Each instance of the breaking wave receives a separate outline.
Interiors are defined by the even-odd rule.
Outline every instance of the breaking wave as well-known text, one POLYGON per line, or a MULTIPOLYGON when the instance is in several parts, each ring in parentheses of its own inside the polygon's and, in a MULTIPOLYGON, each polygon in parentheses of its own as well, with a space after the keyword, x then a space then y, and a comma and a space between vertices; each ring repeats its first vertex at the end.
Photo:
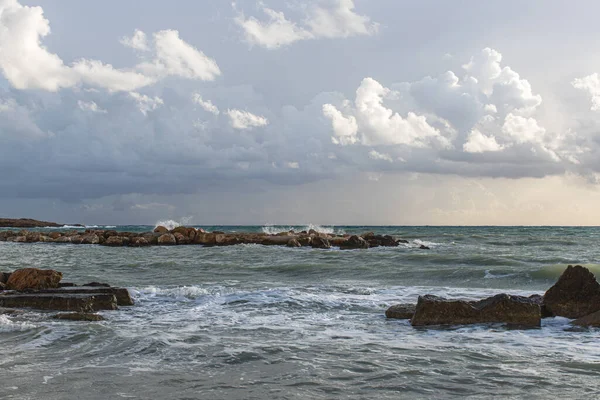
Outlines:
POLYGON ((262 232, 266 234, 276 234, 293 230, 297 232, 304 231, 308 231, 312 229, 316 231, 321 233, 332 234, 343 234, 346 232, 341 229, 337 229, 333 226, 324 226, 312 224, 306 225, 294 225, 296 226, 288 225, 266 225, 262 227, 262 232))
POLYGON ((162 226, 170 230, 174 229, 180 226, 186 226, 190 224, 193 217, 189 216, 191 217, 184 217, 177 221, 171 219, 169 220, 163 220, 159 221, 155 224, 155 228, 159 226, 162 226))

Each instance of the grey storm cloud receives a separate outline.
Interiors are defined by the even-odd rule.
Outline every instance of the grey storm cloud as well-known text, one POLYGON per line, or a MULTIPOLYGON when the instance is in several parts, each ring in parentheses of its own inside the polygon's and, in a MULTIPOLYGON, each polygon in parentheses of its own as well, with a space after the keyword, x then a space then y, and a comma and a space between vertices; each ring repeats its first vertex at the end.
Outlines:
MULTIPOLYGON (((570 95, 586 103, 586 110, 571 118, 565 106, 562 125, 556 125, 544 107, 549 88, 520 70, 520 59, 502 54, 502 40, 490 39, 490 43, 445 43, 429 51, 427 62, 405 58, 415 47, 411 40, 427 42, 426 32, 398 39, 394 16, 402 11, 426 16, 427 8, 380 1, 377 6, 362 0, 316 0, 305 2, 250 2, 205 6, 212 14, 198 26, 163 26, 154 22, 142 27, 133 17, 126 32, 107 28, 97 35, 103 46, 115 46, 124 57, 102 60, 87 48, 79 57, 53 41, 53 22, 44 9, 60 12, 59 3, 9 0, 0 0, 0 167, 5 172, 0 184, 1 198, 56 198, 68 202, 134 194, 147 195, 192 194, 213 187, 244 185, 256 179, 276 185, 298 185, 352 175, 410 172, 471 177, 540 177, 570 173, 594 177, 600 172, 597 115, 600 109, 600 80, 593 70, 581 71, 565 80, 570 95)), ((486 14, 485 6, 479 4, 463 12, 486 14)), ((520 7, 516 2, 507 2, 506 9, 520 7)), ((457 40, 464 34, 457 30, 452 37, 457 40)), ((481 28, 478 19, 472 29, 481 28)), ((523 12, 534 12, 526 5, 523 12)))

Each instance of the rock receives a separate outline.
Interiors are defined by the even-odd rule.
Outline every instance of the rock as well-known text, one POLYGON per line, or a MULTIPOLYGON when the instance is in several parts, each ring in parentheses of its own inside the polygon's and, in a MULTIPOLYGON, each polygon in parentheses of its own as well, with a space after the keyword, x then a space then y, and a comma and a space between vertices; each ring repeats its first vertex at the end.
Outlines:
POLYGON ((311 242, 311 246, 312 248, 325 249, 330 249, 331 247, 329 240, 318 236, 316 236, 312 238, 311 242))
POLYGON ((541 317, 543 318, 547 318, 555 316, 547 309, 547 308, 544 303, 544 299, 543 296, 536 294, 529 296, 530 301, 531 300, 540 306, 541 312, 541 317))
POLYGON ((591 327, 600 327, 600 311, 597 311, 597 312, 590 314, 572 321, 572 325, 578 326, 591 327))
POLYGON ((95 234, 87 234, 82 237, 82 244, 98 244, 101 242, 100 241, 99 237, 95 234))
POLYGON ((55 239, 56 244, 57 243, 71 243, 71 237, 67 236, 62 236, 55 239))
POLYGON ((360 235, 363 239, 367 240, 367 241, 374 238, 375 237, 375 233, 373 232, 367 232, 360 235))
POLYGON ((117 310, 117 298, 112 294, 18 294, 0 295, 0 307, 13 308, 29 308, 41 310, 53 310, 66 311, 89 312, 104 310, 117 310))
POLYGON ((158 239, 158 243, 159 245, 168 246, 176 245, 177 241, 174 235, 169 233, 168 233, 161 235, 158 239))
POLYGON ((318 235, 318 232, 315 230, 314 229, 310 229, 308 232, 308 235, 318 235))
POLYGON ((297 238, 298 242, 304 247, 306 247, 311 246, 312 238, 309 236, 302 236, 297 238))
POLYGON ((104 238, 107 239, 112 236, 118 236, 118 232, 115 230, 106 230, 108 231, 104 231, 103 234, 104 238))
POLYGON ((600 310, 600 285, 593 274, 587 268, 580 266, 573 266, 569 265, 555 285, 550 288, 544 295, 544 303, 549 312, 555 315, 570 318, 580 318, 596 312, 600 310))
POLYGON ((399 305, 394 305, 388 308, 385 313, 386 317, 392 319, 411 319, 415 313, 416 305, 412 304, 397 304, 399 305))
POLYGON ((76 321, 86 321, 93 322, 106 320, 102 316, 98 314, 78 312, 73 313, 60 313, 53 316, 53 319, 63 320, 76 321))
POLYGON ((0 283, 7 283, 9 278, 11 274, 12 273, 2 272, 0 274, 0 283))
POLYGON ((361 237, 355 235, 353 236, 352 236, 344 242, 342 244, 340 247, 342 249, 367 249, 369 248, 369 244, 366 240, 361 237))
POLYGON ((107 285, 95 282, 93 282, 82 286, 61 288, 57 289, 46 289, 38 291, 35 293, 53 295, 63 295, 74 294, 89 295, 89 296, 102 294, 103 295, 109 294, 114 295, 118 306, 131 306, 135 304, 129 292, 126 288, 114 288, 107 285))
POLYGON ((198 233, 196 237, 194 243, 199 244, 206 246, 215 246, 216 244, 216 237, 217 235, 213 233, 198 233))
POLYGON ((79 235, 75 235, 70 237, 70 243, 78 245, 83 243, 83 236, 79 235))
POLYGON ((7 289, 7 285, 4 283, 0 282, 0 291, 3 291, 7 289))
MULTIPOLYGON (((173 234, 174 238, 175 236, 176 244, 181 245, 185 245, 190 243, 190 240, 188 236, 183 234, 179 232, 177 232, 173 234)), ((159 241, 160 243, 160 239, 159 237, 159 241)))
POLYGON ((30 219, 10 219, 0 218, 0 227, 26 228, 32 228, 55 227, 61 227, 65 225, 63 225, 51 222, 41 221, 30 219))
POLYGON ((294 248, 300 247, 302 246, 298 240, 294 238, 292 239, 290 239, 286 245, 287 247, 294 248))
POLYGON ((396 241, 398 244, 409 244, 409 241, 404 239, 400 239, 396 241))
POLYGON ((88 287, 111 287, 110 285, 106 283, 102 283, 94 281, 94 282, 87 283, 81 286, 88 287))
POLYGON ((51 232, 48 236, 53 240, 55 240, 61 237, 63 235, 59 232, 51 232))
POLYGON ((62 273, 54 270, 44 270, 33 268, 26 268, 14 271, 7 280, 6 285, 8 289, 13 290, 40 289, 53 288, 57 288, 62 278, 62 273))
POLYGON ((126 242, 125 241, 123 237, 119 236, 109 236, 104 243, 105 246, 114 247, 120 247, 124 246, 126 242))
POLYGON ((422 244, 419 248, 419 249, 426 250, 430 250, 430 247, 423 245, 422 244))
POLYGON ((129 244, 130 247, 146 247, 150 245, 150 244, 146 238, 144 237, 135 237, 137 238, 132 238, 129 244))
POLYGON ((474 302, 459 300, 449 300, 435 296, 429 295, 419 297, 415 312, 410 322, 414 327, 433 325, 454 325, 488 323, 505 323, 511 325, 527 327, 539 327, 541 323, 541 313, 539 305, 527 297, 500 294, 483 300, 474 302))
POLYGON ((169 231, 166 227, 162 226, 157 226, 154 230, 153 232, 156 233, 164 234, 169 233, 169 231))

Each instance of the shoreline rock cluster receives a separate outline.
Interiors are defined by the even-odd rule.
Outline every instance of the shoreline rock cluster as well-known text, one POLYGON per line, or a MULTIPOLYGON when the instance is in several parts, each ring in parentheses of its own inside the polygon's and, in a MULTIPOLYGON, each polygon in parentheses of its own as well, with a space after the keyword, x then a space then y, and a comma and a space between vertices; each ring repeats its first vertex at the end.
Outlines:
MULTIPOLYGON (((42 221, 26 218, 14 219, 4 218, 0 218, 0 227, 9 228, 34 228, 57 227, 61 227, 65 224, 59 224, 52 222, 42 221)), ((71 226, 75 226, 84 226, 79 224, 78 224, 77 224, 71 226)))
MULTIPOLYGON (((40 243, 38 242, 81 244, 93 244, 114 247, 136 247, 190 245, 217 246, 227 246, 239 244, 257 244, 269 246, 308 247, 323 249, 338 247, 342 249, 365 249, 377 247, 396 247, 408 240, 397 239, 389 235, 378 235, 372 232, 368 232, 361 235, 336 235, 323 233, 312 230, 297 233, 292 231, 275 234, 240 232, 235 233, 209 232, 191 227, 180 227, 170 230, 160 225, 152 232, 137 233, 133 232, 120 232, 113 230, 99 230, 87 229, 83 231, 72 230, 61 232, 57 231, 49 232, 44 232, 24 230, 18 231, 0 231, 0 241, 27 243, 40 243)), ((420 246, 423 250, 430 249, 425 246, 420 246)))
POLYGON ((98 311, 116 310, 121 306, 130 306, 135 305, 128 290, 124 288, 112 287, 107 284, 93 282, 78 286, 72 283, 65 283, 61 282, 63 276, 61 272, 53 270, 44 270, 33 268, 23 268, 10 273, 0 272, 0 314, 16 314, 18 309, 30 309, 46 311, 63 311, 63 313, 54 315, 53 318, 66 320, 97 321, 103 320, 102 316, 94 313, 98 311))
POLYGON ((533 295, 528 297, 505 294, 499 294, 489 298, 477 301, 447 299, 431 295, 419 296, 417 304, 400 304, 389 307, 386 311, 386 317, 393 319, 408 319, 413 327, 420 327, 442 325, 457 325, 491 323, 502 323, 511 326, 526 328, 536 328, 541 326, 541 319, 558 316, 573 319, 571 325, 586 327, 600 327, 600 285, 593 274, 586 267, 569 265, 558 280, 543 296, 533 295))

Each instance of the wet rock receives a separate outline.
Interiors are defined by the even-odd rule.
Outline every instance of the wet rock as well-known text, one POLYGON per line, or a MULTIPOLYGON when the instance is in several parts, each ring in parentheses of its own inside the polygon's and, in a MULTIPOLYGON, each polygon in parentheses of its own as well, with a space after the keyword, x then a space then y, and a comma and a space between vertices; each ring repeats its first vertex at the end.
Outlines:
POLYGON ((0 307, 13 308, 28 308, 42 310, 74 311, 81 312, 93 312, 103 310, 117 310, 117 298, 112 294, 43 294, 11 294, 0 295, 0 307))
POLYGON ((555 285, 550 288, 544 295, 544 303, 549 312, 555 315, 570 318, 580 318, 591 314, 600 311, 600 285, 593 274, 587 268, 580 266, 573 266, 569 265, 555 285))
POLYGON ((310 229, 308 232, 308 235, 318 235, 318 232, 315 230, 314 229, 310 229))
POLYGON ((175 232, 177 233, 173 233, 174 238, 175 236, 176 244, 181 245, 185 245, 190 243, 190 240, 188 236, 183 234, 179 232, 175 232))
POLYGON ((94 281, 94 282, 87 283, 81 286, 88 287, 111 287, 110 285, 106 283, 102 283, 94 281))
POLYGON ((297 237, 298 242, 304 247, 306 247, 311 246, 312 238, 309 236, 302 236, 298 238, 297 237))
POLYGON ((164 246, 169 246, 176 245, 177 241, 174 235, 169 233, 161 235, 158 239, 158 244, 164 246))
POLYGON ((409 244, 409 241, 404 239, 400 239, 396 241, 398 244, 409 244))
POLYGON ((430 250, 430 247, 423 245, 422 244, 419 248, 419 249, 424 250, 430 250))
POLYGON ((311 246, 312 248, 325 249, 330 249, 331 247, 330 243, 328 239, 317 236, 311 238, 311 246))
POLYGON ((70 287, 55 289, 47 289, 34 292, 37 294, 60 295, 76 294, 81 295, 91 295, 89 296, 100 294, 105 295, 109 294, 114 295, 118 306, 131 306, 135 304, 129 292, 126 288, 114 288, 102 283, 93 282, 82 286, 70 287))
POLYGON ((528 297, 531 300, 540 306, 541 312, 541 317, 543 318, 547 318, 554 317, 554 316, 547 308, 544 303, 544 299, 542 295, 535 294, 528 297))
POLYGON ((83 236, 79 235, 74 235, 70 237, 70 243, 78 245, 83 243, 83 236))
POLYGON ((572 321, 572 325, 578 326, 591 327, 600 327, 600 311, 597 311, 597 312, 590 314, 572 321))
POLYGON ((199 244, 206 246, 215 246, 216 244, 216 234, 212 233, 201 233, 197 234, 194 243, 199 244))
POLYGON ((390 307, 386 310, 385 314, 387 318, 394 319, 403 319, 401 320, 411 319, 415 313, 416 305, 412 304, 398 304, 390 307))
POLYGON ((539 304, 526 297, 500 294, 483 300, 474 302, 459 300, 448 300, 440 297, 429 295, 419 297, 415 312, 411 320, 412 326, 447 325, 456 325, 486 323, 503 323, 516 326, 529 327, 539 327, 541 323, 541 312, 539 304))
POLYGON ((25 313, 23 312, 25 311, 15 309, 7 308, 0 308, 0 315, 17 315, 25 313))
POLYGON ((115 230, 106 230, 108 231, 104 231, 103 234, 104 238, 107 239, 112 236, 119 236, 118 232, 115 230))
POLYGON ((137 237, 131 239, 129 245, 131 247, 146 247, 150 245, 150 244, 146 238, 144 237, 137 237))
POLYGON ((366 240, 361 237, 355 235, 353 236, 352 236, 344 242, 342 244, 340 247, 342 249, 367 249, 369 248, 369 244, 366 240))
POLYGON ((4 283, 0 282, 0 292, 5 290, 7 289, 7 285, 4 283))
POLYGON ((348 238, 341 236, 337 237, 335 237, 328 239, 330 243, 331 246, 335 247, 339 247, 341 248, 348 239, 348 238))
POLYGON ((157 226, 153 231, 154 233, 158 233, 163 234, 169 233, 169 231, 166 227, 162 226, 157 226))
POLYGON ((4 272, 0 272, 0 283, 7 283, 9 278, 11 274, 11 273, 4 272))
POLYGON ((56 239, 55 240, 56 243, 71 243, 71 237, 67 236, 61 236, 63 237, 59 237, 56 239))
POLYGON ((75 287, 76 285, 74 283, 68 282, 63 282, 59 283, 59 288, 71 287, 75 287))
POLYGON ((35 268, 26 268, 14 271, 9 277, 6 283, 7 288, 11 290, 40 289, 53 288, 57 288, 62 278, 62 273, 54 270, 43 270, 35 268))
POLYGON ((99 237, 95 234, 87 234, 82 237, 82 244, 98 244, 101 242, 100 241, 99 237))
POLYGON ((126 243, 125 238, 120 236, 109 236, 104 243, 105 246, 114 247, 121 247, 125 245, 126 243))
POLYGON ((90 322, 101 321, 106 320, 101 315, 92 313, 74 312, 76 313, 60 313, 53 316, 53 319, 63 320, 76 321, 86 321, 90 322))
POLYGON ((302 246, 298 240, 294 238, 289 240, 286 246, 291 248, 295 248, 300 247, 302 246))
POLYGON ((61 237, 63 235, 59 232, 51 232, 48 236, 53 240, 55 240, 61 237))

